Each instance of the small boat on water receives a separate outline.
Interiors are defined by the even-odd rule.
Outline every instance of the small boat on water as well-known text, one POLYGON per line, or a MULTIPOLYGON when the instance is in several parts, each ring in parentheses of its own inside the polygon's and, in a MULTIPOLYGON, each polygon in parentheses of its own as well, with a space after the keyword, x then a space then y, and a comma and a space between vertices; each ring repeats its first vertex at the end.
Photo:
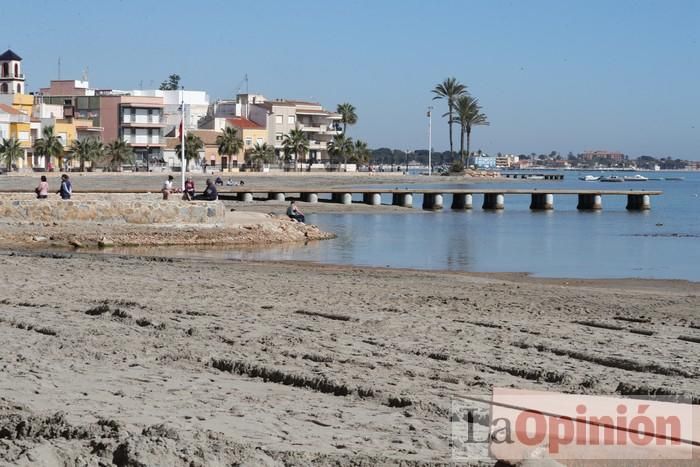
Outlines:
POLYGON ((586 175, 584 176, 579 177, 579 180, 586 181, 596 181, 600 180, 601 176, 586 175))
POLYGON ((612 176, 601 177, 600 180, 600 182, 623 182, 623 178, 616 175, 612 175, 612 176))
POLYGON ((623 177, 624 179, 624 181, 648 181, 648 178, 643 176, 639 174, 636 174, 632 176, 627 176, 623 177))

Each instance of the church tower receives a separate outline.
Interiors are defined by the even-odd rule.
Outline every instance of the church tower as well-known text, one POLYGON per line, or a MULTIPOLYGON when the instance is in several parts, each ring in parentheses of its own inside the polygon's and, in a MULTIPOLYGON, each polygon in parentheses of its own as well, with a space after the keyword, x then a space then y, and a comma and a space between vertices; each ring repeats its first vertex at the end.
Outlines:
POLYGON ((24 75, 22 71, 21 64, 22 58, 9 49, 0 55, 0 94, 24 94, 25 90, 24 75))

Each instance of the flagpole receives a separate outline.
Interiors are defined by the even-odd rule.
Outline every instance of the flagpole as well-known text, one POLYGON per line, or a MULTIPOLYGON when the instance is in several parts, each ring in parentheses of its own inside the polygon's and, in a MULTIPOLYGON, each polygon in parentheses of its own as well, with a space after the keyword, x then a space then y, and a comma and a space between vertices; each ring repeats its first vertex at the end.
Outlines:
POLYGON ((184 86, 181 89, 181 188, 184 192, 185 186, 185 171, 186 167, 185 160, 185 150, 186 152, 185 143, 185 114, 184 91, 184 86))

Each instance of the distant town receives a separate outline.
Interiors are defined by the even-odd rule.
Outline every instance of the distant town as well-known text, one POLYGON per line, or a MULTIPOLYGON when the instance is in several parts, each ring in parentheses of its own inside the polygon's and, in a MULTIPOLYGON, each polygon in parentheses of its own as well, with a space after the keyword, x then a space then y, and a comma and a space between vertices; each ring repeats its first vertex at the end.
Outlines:
MULTIPOLYGON (((286 98, 269 99, 262 94, 240 93, 233 98, 211 101, 205 90, 182 90, 179 75, 172 74, 155 90, 92 89, 85 75, 79 80, 52 80, 47 86, 27 93, 21 57, 11 49, 0 54, 0 170, 17 171, 92 170, 182 170, 183 133, 186 170, 199 169, 226 172, 246 170, 302 170, 307 171, 404 170, 411 166, 427 166, 429 159, 433 166, 448 170, 458 155, 449 151, 429 153, 427 149, 409 151, 386 148, 369 149, 365 142, 347 137, 348 130, 358 119, 355 108, 350 103, 338 103, 336 110, 327 110, 318 103, 286 98)), ((631 168, 649 170, 700 170, 700 162, 675 159, 671 157, 631 156, 608 150, 589 150, 579 154, 551 152, 547 154, 487 154, 479 150, 467 154, 467 167, 484 170, 541 168, 552 169, 631 168)))

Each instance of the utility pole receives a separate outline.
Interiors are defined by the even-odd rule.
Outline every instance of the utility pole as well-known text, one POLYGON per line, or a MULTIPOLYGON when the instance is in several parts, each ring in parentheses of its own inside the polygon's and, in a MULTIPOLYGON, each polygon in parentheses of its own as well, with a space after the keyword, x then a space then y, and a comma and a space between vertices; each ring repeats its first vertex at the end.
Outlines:
POLYGON ((184 192, 185 186, 185 171, 186 167, 185 162, 185 154, 186 150, 185 143, 185 114, 184 91, 184 85, 181 89, 181 187, 184 192))
POLYGON ((429 124, 428 147, 429 145, 428 154, 428 175, 431 176, 432 172, 432 112, 433 106, 429 106, 427 114, 429 120, 429 124))
POLYGON ((406 153, 406 158, 405 156, 406 161, 406 165, 405 174, 408 175, 408 171, 409 157, 409 151, 407 148, 406 153))

